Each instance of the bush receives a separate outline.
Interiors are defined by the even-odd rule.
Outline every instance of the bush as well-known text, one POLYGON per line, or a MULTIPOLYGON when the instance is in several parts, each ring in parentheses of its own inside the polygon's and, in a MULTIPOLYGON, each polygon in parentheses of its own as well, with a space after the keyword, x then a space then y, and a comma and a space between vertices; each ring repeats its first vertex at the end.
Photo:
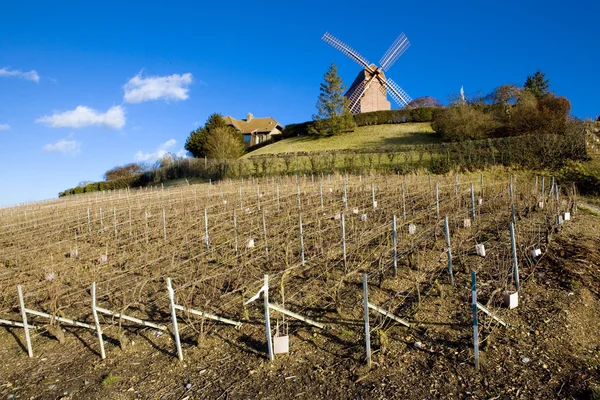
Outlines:
POLYGON ((585 195, 600 196, 600 176, 595 174, 580 163, 568 163, 570 164, 560 170, 559 181, 561 184, 566 185, 575 184, 579 193, 585 195))
POLYGON ((468 105, 457 105, 440 110, 436 113, 432 127, 441 138, 446 141, 458 141, 484 139, 499 126, 492 116, 492 115, 479 108, 468 105))

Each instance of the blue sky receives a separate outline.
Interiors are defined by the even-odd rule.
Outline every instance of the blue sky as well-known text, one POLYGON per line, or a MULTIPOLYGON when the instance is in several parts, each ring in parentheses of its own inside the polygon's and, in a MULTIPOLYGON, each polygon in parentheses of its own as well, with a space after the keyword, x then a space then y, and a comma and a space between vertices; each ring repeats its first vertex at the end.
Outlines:
POLYGON ((309 120, 314 112, 320 83, 329 63, 336 62, 347 85, 361 69, 348 58, 319 40, 327 30, 376 63, 401 31, 406 34, 412 45, 387 73, 413 98, 430 95, 444 102, 464 84, 466 93, 487 92, 504 83, 520 84, 539 68, 547 74, 555 93, 569 97, 576 117, 593 117, 600 112, 600 81, 596 73, 600 56, 600 6, 598 2, 516 1, 339 2, 298 1, 250 2, 134 2, 64 2, 6 2, 0 6, 0 176, 0 206, 54 197, 62 190, 85 180, 100 180, 104 172, 114 166, 143 159, 152 162, 160 151, 180 152, 189 133, 215 111, 242 119, 250 111, 256 116, 272 116, 283 124, 309 120))

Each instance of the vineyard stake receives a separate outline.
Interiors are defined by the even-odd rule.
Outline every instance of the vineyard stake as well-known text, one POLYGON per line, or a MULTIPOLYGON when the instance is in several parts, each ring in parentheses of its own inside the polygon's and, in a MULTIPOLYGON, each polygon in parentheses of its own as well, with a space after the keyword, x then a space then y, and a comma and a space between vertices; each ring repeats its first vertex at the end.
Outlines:
POLYGON ((511 242, 512 258, 514 277, 516 289, 517 293, 518 292, 520 287, 519 282, 519 274, 517 258, 516 247, 514 227, 514 225, 511 221, 510 226, 510 236, 511 242))
POLYGON ((164 239, 165 243, 167 241, 166 224, 166 213, 164 207, 163 209, 163 231, 164 239))
POLYGON ((321 209, 325 208, 324 207, 323 200, 323 190, 322 181, 319 185, 320 195, 320 201, 321 209))
POLYGON ((375 187, 373 182, 371 186, 372 198, 372 204, 373 210, 375 210, 377 205, 377 203, 375 199, 375 187))
POLYGON ((265 244, 265 251, 267 259, 269 258, 269 253, 267 237, 266 223, 265 218, 265 213, 263 208, 262 213, 262 217, 263 233, 265 244))
POLYGON ((476 214, 475 207, 474 188, 472 182, 470 185, 471 202, 472 216, 473 222, 475 222, 475 216, 476 214))
POLYGON ((208 214, 206 210, 206 208, 204 208, 204 242, 206 245, 207 250, 210 246, 210 240, 208 237, 208 214))
POLYGON ((233 217, 234 233, 234 238, 235 254, 237 257, 238 253, 238 239, 237 224, 236 213, 234 209, 233 213, 233 217))
POLYGON ((406 217, 406 211, 405 192, 405 184, 403 183, 401 184, 402 194, 402 206, 403 218, 405 221, 406 217))
POLYGON ((103 339, 103 335, 99 321, 98 315, 96 307, 96 282, 92 282, 91 297, 92 295, 92 313, 94 321, 96 331, 99 343, 100 349, 101 358, 104 359, 106 358, 103 339))
POLYGON ((343 212, 341 215, 342 239, 343 259, 344 265, 344 267, 345 269, 347 265, 346 260, 346 248, 345 229, 345 218, 343 212))
POLYGON ((263 295, 264 301, 265 323, 266 331, 268 352, 269 360, 272 361, 274 360, 273 346, 272 341, 270 319, 269 304, 269 300, 268 289, 269 291, 268 282, 268 275, 264 275, 264 291, 263 295))
POLYGON ((301 263, 304 267, 305 263, 304 246, 303 230, 302 221, 301 215, 299 215, 299 221, 300 241, 300 247, 301 263))
POLYGON ((363 295, 364 317, 365 338, 366 352, 367 366, 370 370, 371 366, 371 349, 370 336, 369 315, 368 296, 367 279, 367 275, 364 271, 362 275, 363 281, 363 295))
POLYGON ((17 288, 18 294, 21 313, 23 326, 25 334, 25 339, 27 347, 28 355, 31 359, 33 357, 33 353, 32 348, 28 324, 27 319, 26 308, 25 308, 21 285, 18 285, 17 288))
POLYGON ((170 309, 173 327, 173 332, 175 340, 177 351, 178 357, 180 361, 183 361, 183 356, 180 339, 178 328, 177 318, 175 306, 174 293, 171 282, 171 278, 167 278, 167 288, 169 297, 170 305, 170 309))
POLYGON ((448 217, 446 215, 444 218, 444 225, 447 247, 447 266, 449 275, 450 283, 453 287, 454 286, 454 282, 452 264, 451 245, 450 238, 450 234, 448 221, 448 217))
POLYGON ((393 215, 392 220, 392 236, 393 248, 392 252, 393 256, 393 271, 394 277, 397 277, 397 226, 396 215, 393 215))
POLYGON ((440 218, 439 217, 439 185, 437 182, 435 187, 436 203, 436 217, 440 218))
POLYGON ((473 327, 473 336, 474 356, 475 368, 478 372, 479 368, 479 347, 478 330, 477 307, 476 281, 476 275, 475 271, 471 271, 471 279, 472 301, 473 327))

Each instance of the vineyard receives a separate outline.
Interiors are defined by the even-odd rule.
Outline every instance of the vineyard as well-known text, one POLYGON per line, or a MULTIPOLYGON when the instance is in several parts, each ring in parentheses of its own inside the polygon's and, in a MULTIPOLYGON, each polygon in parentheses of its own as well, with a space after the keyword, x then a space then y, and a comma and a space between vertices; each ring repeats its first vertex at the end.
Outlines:
POLYGON ((223 181, 166 188, 160 186, 90 193, 0 210, 0 340, 3 363, 0 373, 11 386, 0 384, 0 392, 56 398, 64 393, 92 398, 96 390, 110 391, 112 398, 154 397, 168 399, 196 398, 283 397, 355 397, 343 387, 328 380, 370 384, 364 395, 404 398, 434 396, 465 390, 459 379, 450 377, 443 385, 423 377, 423 391, 405 393, 397 377, 415 376, 440 365, 454 377, 474 372, 478 362, 473 346, 482 346, 481 369, 494 371, 494 362, 514 356, 509 333, 528 301, 520 297, 517 309, 506 308, 504 294, 526 291, 539 263, 546 257, 549 234, 576 217, 576 193, 572 187, 559 187, 551 177, 502 174, 501 178, 478 175, 329 175, 279 176, 223 181), (474 341, 470 272, 475 271, 479 338, 474 341), (82 383, 94 371, 103 377, 102 381, 82 383), (289 341, 289 352, 279 353, 282 337, 289 341))

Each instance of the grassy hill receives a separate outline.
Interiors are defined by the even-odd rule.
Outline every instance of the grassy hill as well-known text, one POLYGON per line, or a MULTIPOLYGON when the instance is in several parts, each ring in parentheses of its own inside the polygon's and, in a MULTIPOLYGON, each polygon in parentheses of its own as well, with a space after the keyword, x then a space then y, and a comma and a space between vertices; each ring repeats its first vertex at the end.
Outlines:
POLYGON ((440 141, 428 122, 423 123, 408 123, 365 126, 357 127, 355 131, 331 137, 309 136, 304 136, 286 139, 256 150, 244 156, 249 157, 259 155, 284 153, 352 149, 359 149, 383 146, 395 146, 436 143, 440 141))

